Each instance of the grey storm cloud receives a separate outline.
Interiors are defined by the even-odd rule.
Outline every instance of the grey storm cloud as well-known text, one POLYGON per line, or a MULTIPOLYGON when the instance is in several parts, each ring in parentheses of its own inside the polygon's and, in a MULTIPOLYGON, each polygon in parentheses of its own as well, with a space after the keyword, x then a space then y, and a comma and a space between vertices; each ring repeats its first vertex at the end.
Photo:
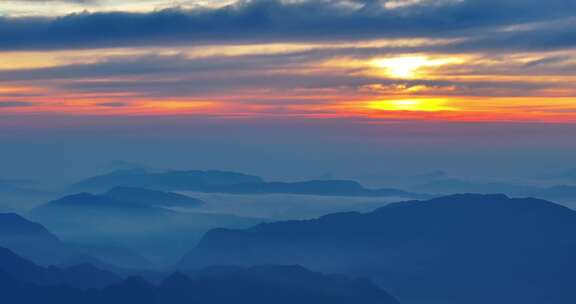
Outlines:
MULTIPOLYGON (((277 0, 239 1, 234 5, 213 9, 182 10, 177 8, 145 13, 111 12, 73 14, 56 18, 40 17, 0 18, 0 50, 53 49, 92 48, 130 46, 187 45, 227 43, 244 43, 268 41, 304 41, 418 37, 457 37, 474 38, 498 27, 553 20, 571 17, 576 9, 576 1, 560 0, 550 0, 544 3, 534 0, 497 0, 429 1, 396 9, 386 9, 375 1, 356 1, 356 7, 344 6, 337 0, 314 0, 294 2, 284 2, 277 0)), ((574 41, 573 37, 563 39, 574 41)))

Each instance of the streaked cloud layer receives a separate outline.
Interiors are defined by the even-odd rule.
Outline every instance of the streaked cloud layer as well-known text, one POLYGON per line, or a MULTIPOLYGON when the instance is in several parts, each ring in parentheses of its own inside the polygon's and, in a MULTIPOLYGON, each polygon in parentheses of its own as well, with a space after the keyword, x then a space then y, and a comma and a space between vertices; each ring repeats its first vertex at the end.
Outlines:
POLYGON ((576 2, 567 0, 538 1, 534 0, 404 0, 211 1, 98 1, 50 1, 14 0, 0 3, 0 111, 11 115, 36 114, 97 115, 183 115, 227 118, 256 117, 360 119, 373 123, 403 120, 565 122, 576 122, 576 20, 573 16, 576 2))

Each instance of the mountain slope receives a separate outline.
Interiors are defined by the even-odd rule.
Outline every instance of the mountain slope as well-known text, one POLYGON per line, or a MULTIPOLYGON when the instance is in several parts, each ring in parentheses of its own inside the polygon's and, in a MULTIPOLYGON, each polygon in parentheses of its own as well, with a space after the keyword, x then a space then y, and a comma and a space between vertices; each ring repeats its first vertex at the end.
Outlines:
POLYGON ((172 171, 156 173, 149 172, 141 169, 135 169, 131 170, 126 170, 116 171, 108 174, 92 177, 77 183, 71 187, 75 190, 107 190, 118 186, 125 187, 135 187, 159 190, 176 190, 203 191, 207 189, 229 185, 245 183, 258 183, 263 181, 259 177, 233 172, 211 170, 205 171, 196 170, 186 171, 172 171))
POLYGON ((342 180, 315 180, 295 182, 266 182, 258 177, 240 173, 221 171, 173 171, 158 173, 152 173, 142 170, 124 170, 89 178, 73 185, 72 190, 105 190, 116 187, 143 188, 168 191, 192 191, 212 193, 245 194, 254 194, 271 193, 343 196, 363 196, 367 197, 390 196, 422 198, 427 198, 431 196, 407 192, 402 190, 385 188, 379 189, 369 189, 364 187, 356 181, 342 180))
POLYGON ((203 205, 203 201, 188 196, 175 193, 140 188, 132 187, 115 187, 104 194, 104 196, 115 199, 119 201, 123 201, 136 203, 151 206, 174 207, 197 207, 203 205))
MULTIPOLYGON (((30 216, 50 229, 66 240, 88 247, 119 244, 123 247, 134 250, 154 264, 172 264, 188 249, 189 243, 196 242, 207 231, 216 227, 244 228, 262 222, 260 219, 238 217, 222 214, 214 214, 195 212, 179 212, 163 208, 162 204, 155 204, 120 200, 106 195, 97 195, 86 193, 82 193, 64 197, 44 204, 31 211, 30 216)), ((126 264, 123 255, 108 254, 105 250, 102 259, 123 267, 133 267, 132 263, 126 264)))
POLYGON ((121 281, 121 277, 111 272, 98 269, 88 264, 78 265, 66 268, 60 268, 52 266, 48 267, 39 266, 17 255, 10 250, 0 247, 0 271, 14 279, 25 282, 43 285, 55 286, 62 285, 79 288, 101 288, 121 281))
POLYGON ((344 276, 316 273, 299 266, 260 265, 248 268, 234 267, 218 267, 205 269, 189 274, 191 278, 187 278, 177 274, 173 275, 165 280, 160 287, 160 299, 166 303, 191 303, 198 302, 203 303, 226 304, 235 302, 288 304, 299 303, 320 303, 343 304, 355 303, 370 304, 398 304, 397 300, 392 297, 368 280, 362 279, 351 279, 344 276), (181 290, 185 290, 185 286, 192 288, 190 293, 184 293, 190 301, 188 302, 173 300, 173 294, 181 290))
POLYGON ((313 269, 367 275, 376 278, 404 303, 535 303, 570 303, 576 300, 569 282, 576 271, 576 234, 576 211, 551 203, 535 199, 512 199, 502 195, 468 195, 451 196, 425 201, 415 201, 392 204, 367 214, 355 213, 334 214, 310 221, 293 221, 263 224, 244 230, 217 229, 208 233, 196 248, 183 259, 180 266, 186 268, 218 264, 256 265, 261 263, 280 264, 300 264, 313 269))
MULTIPOLYGON (((0 246, 7 248, 24 257, 41 265, 71 265, 82 264, 88 262, 108 267, 119 266, 145 268, 143 266, 147 266, 146 261, 131 251, 121 248, 107 246, 83 246, 63 242, 44 226, 38 223, 30 221, 19 215, 11 213, 5 214, 0 214, 0 246)), ((80 227, 81 223, 76 226, 80 227)))
POLYGON ((415 197, 419 195, 396 189, 368 189, 364 187, 358 182, 346 180, 310 180, 312 181, 292 182, 267 182, 230 185, 219 188, 218 192, 238 194, 282 193, 287 194, 325 195, 330 196, 364 196, 371 197, 386 196, 415 197))
POLYGON ((9 248, 17 253, 38 263, 45 264, 58 264, 63 260, 79 254, 78 252, 62 242, 42 225, 28 220, 16 214, 10 213, 5 214, 0 214, 0 246, 9 248))
POLYGON ((106 195, 96 195, 88 193, 78 193, 80 194, 69 195, 56 200, 51 201, 34 209, 32 213, 37 216, 46 216, 55 215, 62 216, 66 214, 75 215, 91 215, 96 216, 110 214, 150 215, 158 215, 169 212, 165 210, 137 202, 120 200, 106 195))
POLYGON ((394 298, 367 280, 349 279, 342 276, 331 276, 315 273, 298 266, 263 266, 248 268, 205 269, 190 276, 179 273, 172 274, 157 285, 152 284, 139 277, 130 277, 123 280, 113 274, 99 270, 88 265, 64 269, 39 267, 15 255, 8 250, 0 248, 0 298, 3 302, 25 304, 50 303, 73 304, 81 303, 86 304, 108 303, 113 304, 137 303, 142 304, 187 304, 191 303, 226 304, 237 302, 260 304, 291 304, 295 303, 312 304, 322 303, 343 304, 355 303, 364 304, 399 304, 394 298))

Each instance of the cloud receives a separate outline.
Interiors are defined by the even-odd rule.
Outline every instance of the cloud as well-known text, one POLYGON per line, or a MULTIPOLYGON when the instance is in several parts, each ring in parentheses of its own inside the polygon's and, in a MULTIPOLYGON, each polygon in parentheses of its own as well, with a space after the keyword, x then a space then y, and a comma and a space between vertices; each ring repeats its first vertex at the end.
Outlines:
POLYGON ((576 47, 576 19, 570 18, 557 22, 553 22, 546 24, 538 24, 532 28, 526 29, 503 31, 488 32, 471 38, 466 41, 462 41, 446 47, 455 52, 480 51, 493 51, 506 52, 529 51, 545 51, 563 49, 570 49, 576 47))
POLYGON ((16 3, 20 2, 25 3, 40 3, 59 2, 75 3, 86 4, 93 4, 98 3, 102 0, 10 0, 10 2, 16 3))
POLYGON ((104 103, 99 103, 95 104, 96 106, 103 107, 125 107, 130 106, 130 104, 125 102, 102 102, 104 103))
POLYGON ((550 65, 566 63, 566 62, 571 60, 572 58, 571 56, 561 55, 557 56, 550 56, 535 60, 530 61, 525 64, 525 67, 533 67, 550 65))
POLYGON ((216 56, 201 58, 189 59, 182 55, 173 55, 162 56, 156 55, 134 56, 124 56, 106 59, 96 63, 84 64, 74 64, 44 68, 10 70, 0 71, 0 81, 22 81, 67 79, 74 80, 97 77, 132 76, 152 75, 157 77, 163 74, 183 75, 216 72, 229 73, 233 72, 247 74, 251 71, 259 71, 274 68, 295 68, 308 62, 313 58, 319 58, 313 53, 302 53, 259 55, 231 56, 216 56))
POLYGON ((28 107, 33 106, 37 103, 32 102, 16 101, 0 101, 0 108, 9 108, 24 107, 28 107))
MULTIPOLYGON (((318 63, 343 56, 342 50, 322 49, 302 52, 189 58, 183 55, 155 55, 111 57, 95 63, 70 65, 24 70, 0 71, 0 82, 24 83, 55 91, 72 92, 97 96, 120 94, 131 97, 147 97, 157 99, 176 97, 237 96, 240 100, 247 94, 256 95, 264 89, 269 95, 290 97, 302 93, 316 95, 316 99, 327 94, 386 95, 408 92, 413 95, 456 95, 479 96, 524 96, 535 95, 548 88, 565 88, 569 84, 542 82, 526 82, 524 78, 513 80, 492 79, 491 75, 497 75, 504 71, 530 77, 530 73, 540 71, 526 70, 524 61, 520 60, 515 63, 505 56, 499 59, 500 64, 483 65, 483 61, 466 63, 453 71, 454 75, 473 72, 478 76, 487 76, 474 81, 451 78, 449 69, 444 77, 432 80, 428 79, 400 80, 387 78, 383 75, 366 73, 372 67, 346 67, 323 65, 319 68, 318 63), (301 73, 307 68, 311 72, 301 73), (408 88, 420 88, 413 91, 408 88)), ((545 72, 562 73, 562 67, 553 66, 545 72)), ((370 60, 372 52, 367 51, 369 57, 353 57, 362 61, 370 60)), ((490 62, 496 62, 494 57, 490 62)))
POLYGON ((0 50, 94 48, 132 46, 188 45, 272 41, 304 41, 362 39, 398 37, 473 37, 488 29, 511 25, 570 17, 576 9, 576 1, 550 0, 544 3, 534 0, 498 0, 432 1, 418 1, 411 5, 390 9, 386 9, 386 0, 383 5, 377 5, 375 1, 355 1, 355 5, 343 5, 352 1, 324 0, 292 1, 268 0, 252 0, 218 8, 186 10, 176 8, 144 13, 109 12, 73 14, 56 18, 40 17, 0 18, 0 50))

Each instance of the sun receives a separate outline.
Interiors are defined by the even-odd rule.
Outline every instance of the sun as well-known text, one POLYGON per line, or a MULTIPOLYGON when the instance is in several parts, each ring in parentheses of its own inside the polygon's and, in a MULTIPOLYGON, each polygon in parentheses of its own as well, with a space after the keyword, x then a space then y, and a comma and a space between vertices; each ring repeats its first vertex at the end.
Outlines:
POLYGON ((377 68, 385 70, 386 75, 390 77, 406 79, 416 78, 422 74, 422 70, 427 67, 434 67, 460 62, 460 60, 456 58, 451 58, 431 59, 423 55, 419 55, 415 56, 405 56, 388 58, 376 59, 372 61, 372 65, 377 68))
POLYGON ((456 109, 447 105, 447 101, 443 99, 403 99, 401 100, 380 100, 369 102, 367 105, 368 108, 376 110, 393 111, 407 111, 424 112, 428 112, 451 111, 456 109))
POLYGON ((426 63, 426 58, 422 56, 415 56, 411 57, 402 57, 382 59, 378 59, 373 62, 376 67, 383 69, 385 69, 388 75, 397 78, 412 78, 416 76, 416 72, 419 68, 423 67, 426 63))

